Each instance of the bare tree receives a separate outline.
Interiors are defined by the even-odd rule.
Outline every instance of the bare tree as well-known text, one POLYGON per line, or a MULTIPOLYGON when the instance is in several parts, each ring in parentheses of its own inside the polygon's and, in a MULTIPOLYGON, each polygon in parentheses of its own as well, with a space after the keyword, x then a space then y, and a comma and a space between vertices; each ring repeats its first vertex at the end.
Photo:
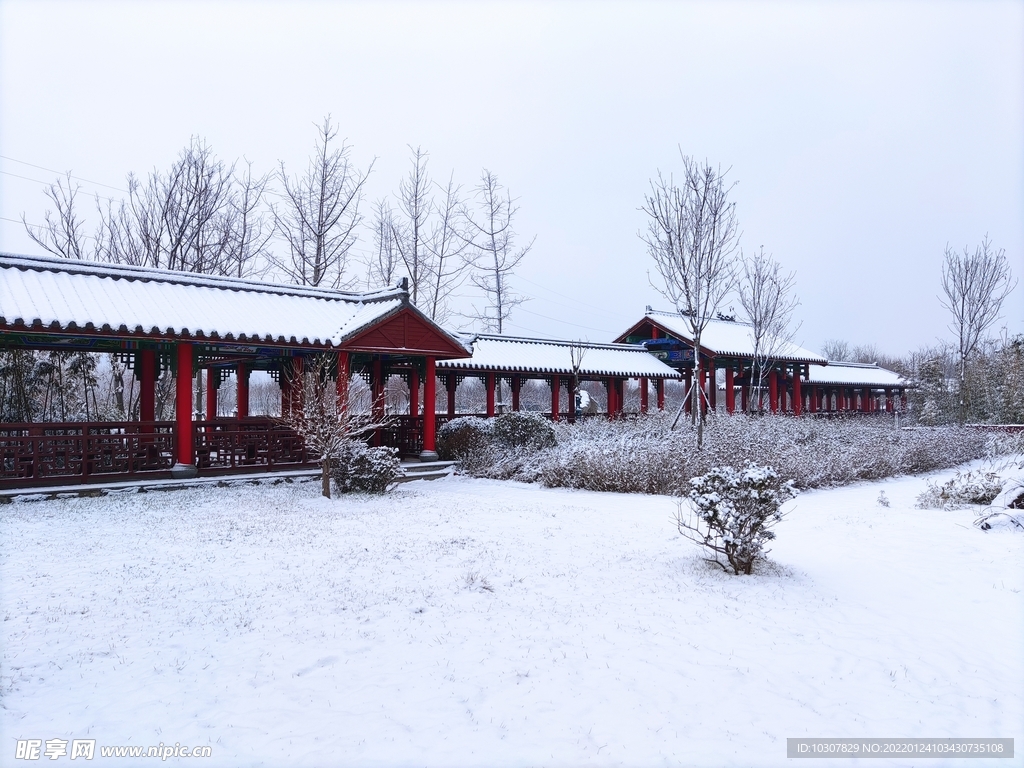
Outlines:
MULTIPOLYGON (((738 238, 735 204, 728 199, 732 185, 725 184, 726 171, 682 155, 684 175, 682 186, 676 186, 671 176, 667 179, 659 172, 657 179, 652 181, 642 209, 649 217, 647 233, 640 233, 661 277, 661 283, 651 285, 674 305, 678 313, 688 325, 694 342, 696 382, 700 380, 700 354, 702 334, 735 281, 735 268, 732 258, 738 238)), ((702 389, 695 385, 690 393, 692 418, 697 430, 697 449, 703 448, 704 410, 701 406, 702 389)))
POLYGON ((961 254, 946 246, 942 271, 942 288, 945 298, 939 301, 951 314, 953 319, 948 327, 956 338, 959 367, 959 404, 961 420, 965 419, 969 406, 966 387, 968 362, 977 349, 986 332, 999 319, 1003 302, 1016 285, 1003 249, 994 249, 987 235, 972 254, 966 246, 961 254))
POLYGON ((851 352, 849 343, 843 340, 835 339, 829 339, 823 345, 820 352, 830 361, 834 361, 838 362, 851 360, 851 352))
POLYGON ((779 355, 791 341, 796 329, 791 327, 792 315, 799 302, 793 293, 795 282, 795 273, 784 274, 781 266, 770 254, 766 254, 763 246, 751 256, 742 258, 742 272, 739 278, 737 289, 739 300, 750 324, 749 334, 753 346, 751 378, 755 388, 748 400, 748 409, 751 413, 760 409, 764 379, 775 363, 779 355))
POLYGON ((322 496, 331 499, 330 482, 331 466, 349 442, 374 430, 388 427, 391 421, 386 418, 380 421, 374 421, 372 406, 367 412, 357 411, 339 404, 336 384, 331 380, 331 361, 327 355, 319 355, 307 360, 302 381, 296 383, 303 388, 303 409, 281 419, 303 439, 306 448, 315 455, 321 466, 322 496))
POLYGON ((45 193, 54 204, 56 211, 46 210, 44 218, 45 224, 40 227, 29 225, 23 213, 22 222, 29 237, 46 251, 56 256, 72 259, 85 259, 90 257, 83 243, 87 236, 83 234, 84 222, 76 209, 76 200, 81 186, 73 183, 71 173, 67 172, 65 179, 58 179, 47 187, 45 193))
POLYGON ((357 238, 356 229, 361 220, 359 209, 364 185, 373 167, 373 161, 365 173, 358 170, 350 160, 351 147, 344 141, 336 145, 337 131, 328 115, 318 130, 317 142, 305 174, 301 178, 289 179, 284 163, 280 164, 279 175, 284 191, 283 205, 272 207, 276 228, 289 247, 289 258, 274 259, 273 263, 294 283, 304 285, 341 287, 347 283, 346 270, 349 253, 357 238))
POLYGON ((407 177, 400 182, 398 194, 398 213, 392 217, 394 244, 409 277, 411 302, 418 306, 430 303, 429 295, 431 266, 429 262, 431 257, 426 241, 428 234, 428 222, 433 206, 430 194, 431 183, 427 169, 428 154, 418 146, 414 148, 410 147, 412 154, 412 166, 407 177))
POLYGON ((514 293, 508 282, 514 270, 531 249, 536 238, 524 247, 516 248, 513 221, 519 209, 511 195, 499 182, 495 174, 485 169, 476 190, 480 213, 475 216, 468 208, 464 208, 470 242, 476 254, 471 281, 484 293, 487 303, 483 311, 476 310, 476 319, 482 321, 487 332, 503 333, 504 324, 515 307, 524 302, 524 298, 514 293))
POLYGON ((232 192, 229 203, 231 216, 228 249, 223 272, 241 278, 248 277, 261 270, 261 266, 270 260, 269 244, 273 236, 273 227, 265 212, 264 199, 271 174, 259 176, 254 175, 251 162, 247 161, 244 174, 236 177, 236 187, 232 192))
POLYGON ((374 249, 367 261, 368 281, 369 287, 388 287, 392 285, 399 261, 399 255, 395 244, 394 231, 395 226, 394 213, 386 199, 379 199, 374 206, 374 249))
POLYGON ((460 189, 451 175, 445 187, 436 184, 442 195, 441 201, 434 204, 436 216, 427 245, 431 257, 428 264, 430 285, 429 290, 430 302, 423 308, 433 321, 442 322, 448 318, 450 309, 448 302, 451 294, 463 284, 470 263, 466 258, 466 252, 469 248, 460 189))

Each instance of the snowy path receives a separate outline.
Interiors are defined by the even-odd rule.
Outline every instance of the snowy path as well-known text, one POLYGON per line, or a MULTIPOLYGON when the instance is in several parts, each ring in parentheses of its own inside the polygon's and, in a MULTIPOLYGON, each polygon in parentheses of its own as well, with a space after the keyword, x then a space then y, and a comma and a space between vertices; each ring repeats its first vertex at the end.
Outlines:
MULTIPOLYGON (((927 736, 1014 737, 1018 756, 997 765, 1024 765, 1024 538, 1007 530, 982 533, 969 526, 973 513, 913 509, 925 478, 909 478, 801 495, 779 532, 770 567, 754 577, 733 578, 704 564, 670 524, 675 505, 667 498, 579 492, 458 478, 407 485, 384 499, 321 500, 314 483, 16 503, 0 507, 0 582, 2 589, 0 763, 9 764, 17 739, 89 738, 101 745, 211 744, 214 756, 201 765, 781 765, 789 736, 927 736), (893 506, 883 510, 874 502, 883 487, 893 506)), ((968 764, 929 759, 926 765, 968 764)))

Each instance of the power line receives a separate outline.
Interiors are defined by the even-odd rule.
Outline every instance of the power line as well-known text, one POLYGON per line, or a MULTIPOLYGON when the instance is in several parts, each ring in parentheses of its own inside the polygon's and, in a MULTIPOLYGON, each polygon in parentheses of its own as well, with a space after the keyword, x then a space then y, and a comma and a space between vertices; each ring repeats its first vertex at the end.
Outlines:
MULTIPOLYGON (((7 217, 0 216, 0 220, 18 224, 25 224, 36 229, 41 230, 45 228, 44 225, 40 225, 20 220, 11 219, 7 217)), ((81 235, 81 238, 95 241, 98 239, 88 235, 81 235)))
MULTIPOLYGON (((51 182, 44 181, 6 171, 0 170, 0 174, 1 174, 49 186, 53 184, 51 182)), ((107 200, 111 202, 118 202, 110 197, 96 194, 95 196, 101 199, 107 200)))
MULTIPOLYGON (((61 175, 66 175, 59 171, 24 161, 19 160, 8 156, 0 155, 0 159, 4 159, 13 162, 54 173, 61 175)), ((69 177, 79 181, 127 193, 125 189, 79 177, 68 173, 69 177)))

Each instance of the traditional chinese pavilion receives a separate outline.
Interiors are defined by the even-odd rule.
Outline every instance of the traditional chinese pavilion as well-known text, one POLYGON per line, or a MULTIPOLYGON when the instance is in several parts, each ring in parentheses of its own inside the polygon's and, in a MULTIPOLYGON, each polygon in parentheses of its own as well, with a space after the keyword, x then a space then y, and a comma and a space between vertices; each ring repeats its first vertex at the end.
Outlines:
MULTIPOLYGON (((732 413, 739 407, 745 410, 751 397, 755 360, 752 328, 749 324, 722 317, 710 320, 701 337, 699 356, 695 355, 693 335, 686 319, 677 313, 656 311, 649 307, 644 318, 618 337, 617 341, 644 345, 650 352, 681 372, 687 389, 693 384, 702 388, 705 402, 714 410, 718 407, 718 371, 724 371, 725 411, 732 413)), ((903 403, 907 383, 897 374, 874 365, 834 362, 790 342, 774 344, 770 367, 766 374, 768 407, 773 413, 788 412, 799 415, 803 412, 873 412, 883 408, 892 412, 896 396, 903 403)))
POLYGON ((0 424, 0 486, 39 485, 78 482, 144 473, 190 474, 280 468, 307 463, 303 442, 279 420, 249 417, 249 377, 254 370, 267 371, 280 382, 283 414, 298 406, 302 389, 295 383, 311 355, 328 355, 340 398, 346 398, 350 374, 365 376, 377 403, 388 376, 400 375, 410 383, 411 407, 388 437, 405 451, 435 457, 435 366, 439 360, 465 357, 469 352, 460 340, 428 319, 411 304, 405 288, 366 293, 357 293, 55 258, 0 255, 0 344, 3 348, 83 350, 114 353, 132 367, 141 385, 139 422, 0 424), (154 396, 156 379, 166 369, 176 374, 175 420, 155 421, 154 396), (230 375, 237 380, 237 417, 215 419, 217 386, 230 375), (199 374, 208 377, 206 420, 194 420, 192 379, 199 374), (417 401, 420 381, 424 382, 422 412, 417 401))

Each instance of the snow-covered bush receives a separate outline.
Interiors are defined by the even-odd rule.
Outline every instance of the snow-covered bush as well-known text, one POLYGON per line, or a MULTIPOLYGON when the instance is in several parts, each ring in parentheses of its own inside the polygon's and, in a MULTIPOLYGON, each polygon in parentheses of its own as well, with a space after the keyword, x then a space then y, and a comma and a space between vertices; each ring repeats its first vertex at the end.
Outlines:
POLYGON ((962 509, 972 505, 985 505, 991 503, 1003 489, 1003 481, 995 472, 977 471, 959 472, 950 480, 942 484, 929 481, 926 490, 918 496, 916 506, 922 509, 962 509))
POLYGON ((347 440, 340 449, 332 464, 331 476, 336 490, 340 493, 357 492, 380 494, 384 493, 394 486, 402 475, 402 471, 397 449, 389 447, 370 447, 358 440, 347 440))
POLYGON ((485 419, 469 416, 456 418, 446 423, 438 430, 436 444, 439 457, 447 461, 462 461, 486 451, 493 442, 492 421, 485 419))
POLYGON ((749 463, 740 470, 729 466, 715 467, 705 474, 690 480, 690 490, 684 499, 689 512, 683 512, 684 502, 680 501, 676 521, 678 529, 682 535, 699 544, 712 556, 708 559, 728 571, 730 567, 735 575, 752 573, 754 562, 765 554, 764 545, 776 537, 771 528, 784 518, 780 506, 797 495, 792 480, 783 481, 772 467, 749 463), (729 566, 720 560, 723 555, 729 566))
POLYGON ((696 452, 688 425, 671 431, 672 413, 654 413, 612 421, 599 418, 553 425, 558 443, 553 447, 527 452, 492 441, 488 452, 463 470, 476 476, 544 483, 548 487, 568 487, 604 491, 686 495, 689 480, 717 466, 770 465, 800 488, 832 487, 862 480, 875 480, 898 475, 928 472, 952 467, 986 456, 1006 455, 1016 444, 1002 436, 994 438, 983 431, 953 426, 897 430, 886 417, 837 420, 775 416, 721 415, 708 421, 704 450, 696 452))
POLYGON ((537 413, 519 411, 502 414, 493 420, 492 429, 493 436, 501 445, 511 448, 526 448, 535 450, 552 447, 557 443, 554 428, 549 420, 537 413))

